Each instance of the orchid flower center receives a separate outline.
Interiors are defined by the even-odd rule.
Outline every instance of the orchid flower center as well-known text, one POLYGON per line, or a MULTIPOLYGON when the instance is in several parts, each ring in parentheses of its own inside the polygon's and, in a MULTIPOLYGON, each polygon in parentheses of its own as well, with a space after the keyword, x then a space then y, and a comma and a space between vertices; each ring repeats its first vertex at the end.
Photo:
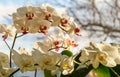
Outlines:
POLYGON ((75 28, 74 32, 77 33, 81 32, 80 31, 80 29, 79 28, 75 28))
POLYGON ((40 32, 44 34, 46 34, 47 26, 40 26, 39 31, 40 32))
POLYGON ((24 26, 22 26, 21 29, 23 34, 27 34, 29 29, 28 27, 24 26))
POLYGON ((79 45, 77 44, 73 41, 72 42, 69 38, 67 41, 68 46, 70 46, 70 45, 74 47, 77 47, 79 45))
POLYGON ((58 41, 54 41, 53 43, 55 46, 55 50, 58 51, 60 47, 58 45, 61 43, 58 41))
POLYGON ((46 17, 45 15, 46 20, 48 20, 53 16, 49 13, 46 13, 46 17))
POLYGON ((61 20, 61 24, 64 28, 66 26, 64 25, 68 23, 68 20, 64 18, 62 19, 61 20))
POLYGON ((70 67, 68 63, 64 63, 66 64, 63 64, 63 67, 67 69, 71 68, 70 67))
POLYGON ((29 12, 25 14, 27 15, 26 16, 28 20, 32 20, 34 16, 34 13, 30 12, 29 12))
POLYGON ((98 57, 99 60, 101 61, 105 61, 107 56, 105 55, 107 54, 100 54, 98 57))
POLYGON ((59 45, 59 41, 54 41, 54 45, 56 46, 59 45))

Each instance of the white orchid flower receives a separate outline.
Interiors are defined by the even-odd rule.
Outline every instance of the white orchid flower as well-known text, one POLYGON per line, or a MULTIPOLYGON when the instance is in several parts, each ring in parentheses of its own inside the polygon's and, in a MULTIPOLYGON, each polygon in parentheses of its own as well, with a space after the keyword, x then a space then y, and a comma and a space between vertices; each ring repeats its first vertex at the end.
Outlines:
POLYGON ((39 50, 44 53, 45 51, 45 53, 52 50, 55 51, 53 50, 58 51, 61 49, 70 49, 71 45, 72 47, 76 47, 79 45, 77 44, 76 44, 74 40, 71 40, 69 36, 65 35, 64 34, 60 32, 60 34, 58 31, 58 35, 53 34, 49 35, 46 39, 41 42, 37 42, 34 44, 34 48, 38 49, 39 50))
POLYGON ((37 7, 29 6, 26 6, 18 8, 16 13, 13 13, 12 18, 13 16, 13 21, 20 20, 21 19, 30 20, 35 19, 37 12, 38 10, 39 12, 39 8, 37 7))
POLYGON ((8 37, 9 37, 13 38, 15 35, 16 31, 14 26, 8 26, 5 24, 0 24, 0 33, 4 34, 3 35, 2 38, 5 39, 8 37))
POLYGON ((44 28, 44 32, 46 32, 46 31, 49 27, 50 25, 51 27, 51 22, 50 22, 47 20, 43 19, 45 18, 41 18, 46 16, 44 16, 41 14, 43 12, 40 7, 37 7, 27 6, 25 7, 18 8, 16 13, 13 13, 12 17, 13 15, 13 19, 14 23, 13 26, 15 26, 17 30, 17 32, 21 32, 22 30, 23 34, 24 34, 28 32, 33 33, 35 33, 39 31, 40 30, 41 31, 40 27, 41 29, 42 27, 42 33, 44 28), (39 17, 41 16, 42 16, 43 17, 39 17), (39 16, 37 15, 41 15, 39 16), (43 27, 44 26, 46 27, 43 27))
POLYGON ((75 55, 72 56, 68 58, 65 58, 62 63, 61 66, 61 70, 63 75, 67 75, 72 73, 74 70, 74 58, 77 56, 75 55))
MULTIPOLYGON (((120 45, 116 44, 117 45, 112 45, 118 48, 118 55, 120 55, 120 45)), ((119 64, 120 64, 120 56, 118 56, 115 60, 116 63, 119 64)))
POLYGON ((34 44, 34 48, 39 50, 41 53, 46 53, 50 51, 47 51, 51 48, 51 44, 49 43, 52 43, 48 40, 43 41, 45 42, 35 42, 34 44))
POLYGON ((34 65, 33 61, 34 63, 33 59, 32 55, 31 55, 24 53, 21 54, 14 50, 12 50, 13 54, 12 57, 15 64, 19 67, 20 67, 21 72, 30 71, 34 71, 35 69, 34 65))
POLYGON ((35 60, 34 59, 35 63, 39 66, 36 66, 38 70, 39 69, 45 70, 43 69, 51 70, 54 75, 59 69, 60 68, 56 65, 61 61, 62 55, 59 54, 54 52, 49 52, 46 54, 40 52, 39 50, 35 49, 32 51, 33 56, 35 60), (54 74, 53 72, 54 70, 54 74))
POLYGON ((49 55, 44 54, 46 55, 44 55, 44 59, 42 60, 44 64, 45 69, 51 70, 55 70, 57 68, 56 64, 61 60, 59 56, 60 56, 60 55, 54 52, 50 52, 49 55))
POLYGON ((5 53, 0 52, 0 77, 7 77, 13 72, 17 69, 15 68, 9 68, 9 65, 8 67, 9 60, 8 55, 4 54, 5 53))
POLYGON ((80 59, 81 62, 85 62, 90 60, 90 61, 95 69, 96 68, 98 67, 100 63, 106 66, 111 67, 115 67, 117 64, 117 62, 115 61, 118 57, 119 56, 118 53, 118 48, 116 48, 116 47, 104 42, 104 43, 99 44, 91 43, 91 44, 88 48, 87 46, 84 50, 83 48, 80 59))
POLYGON ((3 67, 8 67, 9 60, 8 55, 7 55, 2 52, 0 52, 0 63, 2 66, 3 67))
POLYGON ((53 50, 54 50, 58 51, 60 47, 61 48, 65 48, 64 47, 63 43, 64 45, 63 41, 64 43, 64 39, 62 35, 59 35, 59 32, 57 36, 51 35, 46 38, 46 39, 41 42, 38 42, 34 44, 35 48, 36 48, 43 52, 47 52, 53 50))
POLYGON ((0 65, 0 77, 10 77, 8 76, 12 73, 17 69, 15 68, 13 68, 3 67, 1 63, 0 65))
POLYGON ((39 14, 41 17, 41 14, 43 18, 44 16, 44 19, 49 20, 47 21, 53 22, 53 17, 58 15, 57 14, 57 13, 55 9, 51 6, 47 4, 40 6, 41 12, 43 13, 39 14))
POLYGON ((69 34, 74 34, 79 35, 80 31, 80 29, 76 26, 78 25, 74 22, 73 18, 72 18, 65 14, 63 14, 62 13, 60 22, 59 26, 60 28, 69 34))

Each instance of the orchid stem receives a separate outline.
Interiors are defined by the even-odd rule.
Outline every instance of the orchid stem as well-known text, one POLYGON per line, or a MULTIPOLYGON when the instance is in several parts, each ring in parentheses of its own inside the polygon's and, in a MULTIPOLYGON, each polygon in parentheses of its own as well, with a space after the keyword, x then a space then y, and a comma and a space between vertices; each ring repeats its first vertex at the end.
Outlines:
POLYGON ((17 35, 17 33, 16 33, 14 38, 12 46, 10 50, 10 69, 12 66, 12 50, 14 47, 17 35))
POLYGON ((86 66, 87 68, 88 66, 87 62, 89 61, 83 62, 85 63, 80 63, 74 60, 74 64, 75 62, 76 64, 81 65, 85 64, 86 66))
POLYGON ((120 77, 118 73, 112 68, 109 69, 118 77, 120 77))
POLYGON ((18 36, 15 37, 17 38, 21 37, 27 34, 22 34, 18 36))
POLYGON ((37 77, 37 69, 35 69, 35 72, 34 77, 37 77))
POLYGON ((9 77, 11 77, 17 72, 21 69, 19 67, 18 69, 14 71, 14 72, 9 75, 9 77))
POLYGON ((83 63, 80 63, 74 60, 74 64, 75 63, 79 65, 83 65, 83 63))
POLYGON ((9 49, 10 51, 10 46, 8 44, 6 40, 4 40, 5 43, 9 49))

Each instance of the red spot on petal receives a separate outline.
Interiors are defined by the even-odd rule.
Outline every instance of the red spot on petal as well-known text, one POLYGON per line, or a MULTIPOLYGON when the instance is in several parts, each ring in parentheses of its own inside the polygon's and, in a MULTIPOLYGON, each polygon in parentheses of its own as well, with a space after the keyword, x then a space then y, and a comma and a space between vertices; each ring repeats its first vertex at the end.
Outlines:
POLYGON ((44 34, 45 36, 47 32, 44 30, 40 30, 39 32, 44 34))
POLYGON ((3 40, 7 39, 7 35, 4 35, 2 36, 3 40))
POLYGON ((59 46, 56 46, 55 48, 55 52, 56 50, 58 52, 59 50, 59 46))
POLYGON ((48 20, 49 20, 50 16, 51 18, 52 16, 49 12, 47 15, 46 13, 45 19, 48 20))
POLYGON ((63 18, 62 20, 61 18, 61 25, 64 25, 68 23, 68 20, 63 18))
POLYGON ((34 17, 34 13, 30 12, 26 13, 26 17, 29 21, 30 20, 34 17))
POLYGON ((66 27, 66 25, 65 24, 61 24, 61 26, 66 27))
POLYGON ((47 26, 40 26, 40 30, 47 30, 47 26))
POLYGON ((56 46, 59 45, 59 41, 54 41, 54 45, 56 46))
POLYGON ((71 42, 74 43, 74 41, 71 42))
POLYGON ((45 16, 50 17, 52 16, 52 15, 50 13, 45 16))
POLYGON ((24 26, 21 27, 22 33, 23 34, 27 34, 29 29, 28 27, 24 26))
POLYGON ((43 30, 47 30, 47 26, 43 26, 43 30))
POLYGON ((74 32, 77 33, 81 32, 80 31, 80 29, 79 28, 75 28, 74 32))
POLYGON ((21 33, 24 35, 28 33, 28 32, 25 31, 21 33))
POLYGON ((78 45, 79 44, 74 44, 73 47, 77 47, 78 45))
POLYGON ((39 31, 40 32, 44 34, 45 36, 47 31, 47 26, 40 26, 39 31))

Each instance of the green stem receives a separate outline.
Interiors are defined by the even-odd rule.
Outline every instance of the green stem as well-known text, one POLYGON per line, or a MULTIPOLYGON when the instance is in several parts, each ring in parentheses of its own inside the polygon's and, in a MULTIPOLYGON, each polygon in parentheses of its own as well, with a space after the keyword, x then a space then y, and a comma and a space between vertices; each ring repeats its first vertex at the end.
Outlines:
POLYGON ((21 37, 27 34, 22 34, 18 36, 15 37, 17 38, 21 37))
POLYGON ((6 41, 5 39, 4 41, 5 43, 9 49, 10 51, 10 47, 6 41))
POLYGON ((80 63, 74 60, 74 64, 75 63, 79 65, 84 65, 85 64, 88 69, 89 64, 88 66, 87 62, 89 61, 83 62, 85 63, 80 63))
POLYGON ((9 77, 11 77, 17 72, 21 69, 19 67, 18 69, 14 71, 14 72, 9 75, 9 77))
POLYGON ((112 68, 109 69, 118 77, 120 77, 118 73, 112 68))
POLYGON ((37 69, 35 69, 35 72, 34 77, 37 77, 37 69))
POLYGON ((16 33, 13 41, 12 46, 10 50, 10 68, 12 68, 12 50, 14 47, 17 36, 17 33, 16 33))

